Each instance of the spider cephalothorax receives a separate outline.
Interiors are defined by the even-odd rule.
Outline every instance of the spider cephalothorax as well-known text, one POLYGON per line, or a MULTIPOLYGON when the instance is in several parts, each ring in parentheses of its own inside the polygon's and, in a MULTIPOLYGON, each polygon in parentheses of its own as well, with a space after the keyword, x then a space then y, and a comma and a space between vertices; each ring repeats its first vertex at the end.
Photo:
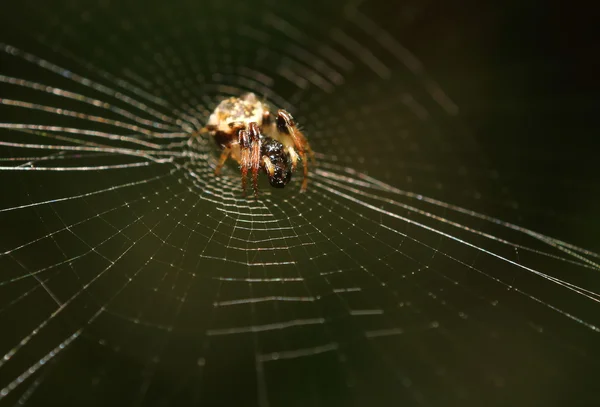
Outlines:
POLYGON ((297 126, 293 118, 287 111, 280 109, 274 119, 271 114, 269 107, 266 103, 259 100, 254 93, 246 93, 239 97, 231 97, 222 101, 216 108, 209 118, 208 123, 199 133, 209 133, 223 150, 214 173, 218 175, 223 165, 230 156, 240 164, 242 176, 242 186, 245 193, 247 173, 252 172, 254 193, 258 195, 257 179, 260 168, 268 175, 271 186, 282 189, 289 181, 297 166, 298 160, 302 161, 304 175, 301 190, 305 191, 307 187, 308 166, 306 152, 314 157, 307 140, 297 126))

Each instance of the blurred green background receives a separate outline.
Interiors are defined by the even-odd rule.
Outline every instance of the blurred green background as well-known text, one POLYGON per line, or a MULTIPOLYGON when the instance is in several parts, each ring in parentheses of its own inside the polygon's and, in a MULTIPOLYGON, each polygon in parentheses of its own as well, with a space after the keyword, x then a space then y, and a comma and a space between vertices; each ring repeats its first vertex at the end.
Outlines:
MULTIPOLYGON (((201 145, 209 160, 174 154, 176 164, 116 172, 60 173, 0 170, 3 189, 0 217, 1 242, 0 352, 16 354, 0 367, 0 389, 9 389, 0 405, 347 406, 351 405, 520 406, 599 405, 600 397, 594 379, 598 370, 598 267, 573 264, 582 260, 518 231, 412 198, 401 198, 391 189, 375 191, 364 206, 327 190, 328 173, 313 172, 309 194, 298 195, 294 185, 255 204, 234 200, 239 189, 234 165, 222 180, 211 176, 216 151, 201 145), (279 297, 313 299, 306 307, 293 302, 270 301, 219 308, 220 301, 279 297), (465 226, 458 230, 400 208, 398 200, 465 226), (295 278, 304 283, 227 283, 227 278, 295 278), (524 266, 591 292, 589 298, 528 272, 524 266), (413 219, 473 245, 466 245, 407 223, 398 217, 413 219), (471 234, 467 229, 488 233, 518 246, 509 246, 471 234), (111 190, 105 194, 53 203, 59 197, 76 197, 93 190, 111 190), (112 192, 111 186, 155 178, 160 180, 112 192), (84 225, 55 236, 51 232, 83 220, 84 225), (278 223, 264 226, 258 220, 261 209, 278 223), (377 338, 372 333, 397 328, 403 333, 377 338), (240 334, 222 332, 238 327, 259 327, 240 334), (308 320, 315 326, 289 325, 285 323, 308 320), (246 225, 240 211, 254 213, 246 225), (57 356, 38 364, 58 346, 57 356), (374 317, 351 310, 376 310, 374 317), (45 201, 51 202, 20 210, 15 208, 45 201)), ((172 124, 203 122, 219 99, 250 88, 277 106, 288 108, 302 125, 325 171, 346 167, 397 188, 493 217, 590 250, 584 257, 596 261, 599 241, 596 97, 591 14, 573 6, 559 7, 542 2, 344 1, 49 1, 26 0, 5 5, 0 20, 0 74, 68 90, 112 104, 105 117, 125 121, 115 107, 161 122, 149 110, 133 108, 125 99, 143 100, 172 124), (73 73, 120 92, 115 96, 71 78, 73 73), (70 70, 58 75, 41 66, 40 59, 70 70), (6 43, 34 56, 10 55, 6 43)), ((2 104, 0 121, 115 131, 111 126, 2 104)), ((1 81, 0 98, 49 105, 93 115, 97 107, 1 81)), ((0 129, 0 141, 57 144, 60 140, 0 129)), ((95 158, 83 155, 77 162, 84 166, 129 162, 123 157, 95 158)), ((21 149, 2 144, 2 157, 27 156, 21 149)), ((169 152, 196 151, 183 145, 169 152)))

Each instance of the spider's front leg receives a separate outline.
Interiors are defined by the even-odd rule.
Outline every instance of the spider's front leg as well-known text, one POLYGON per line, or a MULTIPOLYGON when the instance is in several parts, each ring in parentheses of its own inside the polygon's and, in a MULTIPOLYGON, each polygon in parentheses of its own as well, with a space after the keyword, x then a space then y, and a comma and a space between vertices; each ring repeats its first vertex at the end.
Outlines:
POLYGON ((240 149, 240 162, 242 178, 242 186, 244 197, 246 193, 247 175, 248 169, 250 166, 250 139, 248 133, 245 129, 240 129, 238 132, 238 141, 240 149))
POLYGON ((249 153, 250 154, 249 161, 252 172, 253 186, 255 197, 259 198, 258 197, 258 173, 260 168, 261 160, 261 144, 260 135, 261 135, 259 126, 254 121, 248 125, 248 134, 250 142, 250 146, 249 153))
POLYGON ((292 161, 293 169, 295 170, 297 162, 297 155, 301 158, 303 162, 303 180, 301 188, 301 192, 306 192, 308 180, 308 162, 306 157, 306 153, 309 153, 313 162, 315 163, 314 154, 307 140, 299 129, 298 129, 294 120, 290 113, 283 109, 279 109, 277 115, 276 122, 277 130, 281 133, 289 135, 294 143, 294 146, 298 153, 290 149, 290 154, 292 161))

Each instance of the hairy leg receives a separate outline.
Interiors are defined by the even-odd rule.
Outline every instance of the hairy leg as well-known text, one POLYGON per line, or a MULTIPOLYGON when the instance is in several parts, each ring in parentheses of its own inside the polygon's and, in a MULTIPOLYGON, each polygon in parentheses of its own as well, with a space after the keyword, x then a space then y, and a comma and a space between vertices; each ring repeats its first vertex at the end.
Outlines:
POLYGON ((273 176, 275 172, 275 168, 269 157, 265 156, 262 157, 262 162, 270 177, 274 177, 273 176))
POLYGON ((192 144, 195 139, 200 137, 205 134, 209 133, 214 130, 214 126, 206 126, 202 128, 191 133, 190 134, 187 142, 188 146, 192 146, 192 144))
POLYGON ((294 170, 296 169, 299 156, 298 155, 296 152, 295 148, 291 147, 289 147, 288 146, 287 151, 290 156, 292 163, 292 171, 296 171, 294 170))
POLYGON ((240 147, 240 162, 242 178, 242 187, 244 196, 246 195, 246 189, 248 168, 250 165, 250 143, 248 133, 245 129, 240 129, 238 132, 238 140, 240 147))
MULTIPOLYGON (((292 116, 287 111, 280 109, 277 114, 276 122, 278 131, 290 136, 294 144, 294 146, 303 162, 303 179, 301 187, 301 192, 306 192, 308 180, 308 161, 306 155, 308 151, 314 164, 314 154, 308 142, 302 132, 298 129, 292 116)), ((295 170, 295 161, 297 161, 297 157, 292 156, 293 164, 295 170)))
POLYGON ((215 169, 214 174, 216 175, 220 175, 221 170, 224 164, 229 156, 231 152, 231 149, 227 147, 228 148, 224 148, 220 156, 219 161, 215 169))
POLYGON ((251 145, 250 152, 250 165, 252 169, 253 186, 254 190, 255 197, 258 197, 258 173, 260 168, 261 160, 261 149, 260 130, 256 122, 251 122, 248 127, 248 132, 250 140, 251 145))

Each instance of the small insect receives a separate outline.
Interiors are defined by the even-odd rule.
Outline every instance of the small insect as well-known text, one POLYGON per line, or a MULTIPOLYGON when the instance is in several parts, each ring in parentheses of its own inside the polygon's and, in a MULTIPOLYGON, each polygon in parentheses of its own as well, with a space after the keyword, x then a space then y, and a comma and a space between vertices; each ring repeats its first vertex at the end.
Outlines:
POLYGON ((243 190, 246 194, 247 174, 251 170, 254 193, 258 197, 258 173, 261 168, 267 175, 271 186, 277 188, 284 188, 290 180, 300 161, 303 167, 303 179, 300 192, 306 191, 308 180, 308 171, 307 152, 314 161, 314 155, 304 135, 298 128, 291 114, 282 109, 278 109, 276 117, 272 117, 268 104, 259 100, 254 93, 250 92, 237 97, 231 97, 222 101, 210 116, 206 126, 197 133, 209 133, 222 150, 214 175, 219 175, 222 168, 229 156, 240 164, 243 190))

